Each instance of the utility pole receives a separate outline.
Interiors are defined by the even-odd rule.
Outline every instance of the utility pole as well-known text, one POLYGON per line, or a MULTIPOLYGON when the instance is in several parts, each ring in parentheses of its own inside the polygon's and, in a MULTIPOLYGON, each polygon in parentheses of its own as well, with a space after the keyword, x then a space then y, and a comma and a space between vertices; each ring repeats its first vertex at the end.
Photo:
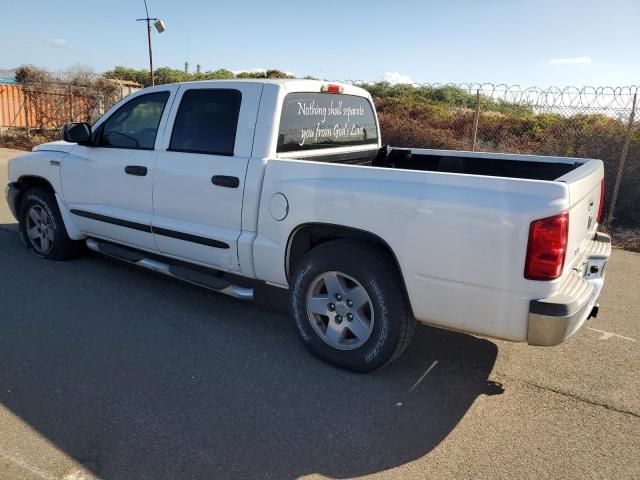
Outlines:
POLYGON ((150 18, 148 12, 147 1, 145 0, 144 1, 146 16, 146 18, 136 19, 138 21, 145 21, 147 24, 148 53, 149 55, 149 64, 151 83, 152 86, 155 85, 153 65, 152 47, 151 34, 152 27, 151 26, 151 22, 154 21, 154 25, 158 33, 162 33, 165 28, 163 22, 157 18, 150 18))

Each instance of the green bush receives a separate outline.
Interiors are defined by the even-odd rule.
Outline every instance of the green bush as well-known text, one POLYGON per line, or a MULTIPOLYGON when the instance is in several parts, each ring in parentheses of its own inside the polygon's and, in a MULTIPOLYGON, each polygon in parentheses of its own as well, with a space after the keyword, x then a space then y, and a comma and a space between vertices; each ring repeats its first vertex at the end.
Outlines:
MULTIPOLYGON (((237 78, 241 79, 260 78, 295 78, 277 69, 272 69, 262 72, 240 72, 236 75, 232 71, 225 69, 220 69, 213 71, 188 73, 183 70, 174 69, 167 67, 162 67, 154 70, 154 76, 155 84, 161 84, 203 80, 230 79, 237 78)), ((151 80, 149 71, 144 69, 134 69, 121 66, 117 66, 112 70, 105 72, 104 76, 108 78, 135 82, 147 87, 151 85, 151 80)))

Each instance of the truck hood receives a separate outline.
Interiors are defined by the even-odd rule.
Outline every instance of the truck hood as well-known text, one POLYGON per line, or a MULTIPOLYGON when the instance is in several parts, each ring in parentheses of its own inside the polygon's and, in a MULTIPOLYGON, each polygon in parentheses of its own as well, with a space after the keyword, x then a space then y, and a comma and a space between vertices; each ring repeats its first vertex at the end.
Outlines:
POLYGON ((64 141, 60 140, 61 141, 57 141, 40 144, 33 147, 32 151, 53 151, 67 153, 71 151, 77 144, 64 141))

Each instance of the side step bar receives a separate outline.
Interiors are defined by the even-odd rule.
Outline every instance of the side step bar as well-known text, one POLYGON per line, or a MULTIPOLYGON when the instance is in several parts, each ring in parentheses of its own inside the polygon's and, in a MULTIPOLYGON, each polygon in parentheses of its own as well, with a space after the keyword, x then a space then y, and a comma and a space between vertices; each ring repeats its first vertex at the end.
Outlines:
POLYGON ((86 240, 86 246, 91 250, 138 266, 159 273, 230 296, 243 300, 253 300, 254 296, 254 289, 243 287, 231 284, 228 280, 193 269, 187 266, 173 265, 162 262, 158 260, 146 257, 144 253, 135 250, 96 240, 91 238, 86 240))

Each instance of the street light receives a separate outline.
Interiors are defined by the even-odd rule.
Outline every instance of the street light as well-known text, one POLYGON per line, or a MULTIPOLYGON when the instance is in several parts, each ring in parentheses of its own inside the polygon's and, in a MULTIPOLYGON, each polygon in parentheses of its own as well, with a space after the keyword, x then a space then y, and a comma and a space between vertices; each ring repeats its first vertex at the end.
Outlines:
POLYGON ((146 18, 136 19, 138 21, 147 21, 147 27, 149 61, 151 81, 152 86, 155 85, 154 77, 153 64, 152 54, 151 37, 151 22, 154 21, 154 26, 157 32, 161 33, 165 31, 165 25, 163 21, 157 18, 150 18, 149 15, 147 6, 147 2, 148 1, 144 0, 146 14, 146 18))

